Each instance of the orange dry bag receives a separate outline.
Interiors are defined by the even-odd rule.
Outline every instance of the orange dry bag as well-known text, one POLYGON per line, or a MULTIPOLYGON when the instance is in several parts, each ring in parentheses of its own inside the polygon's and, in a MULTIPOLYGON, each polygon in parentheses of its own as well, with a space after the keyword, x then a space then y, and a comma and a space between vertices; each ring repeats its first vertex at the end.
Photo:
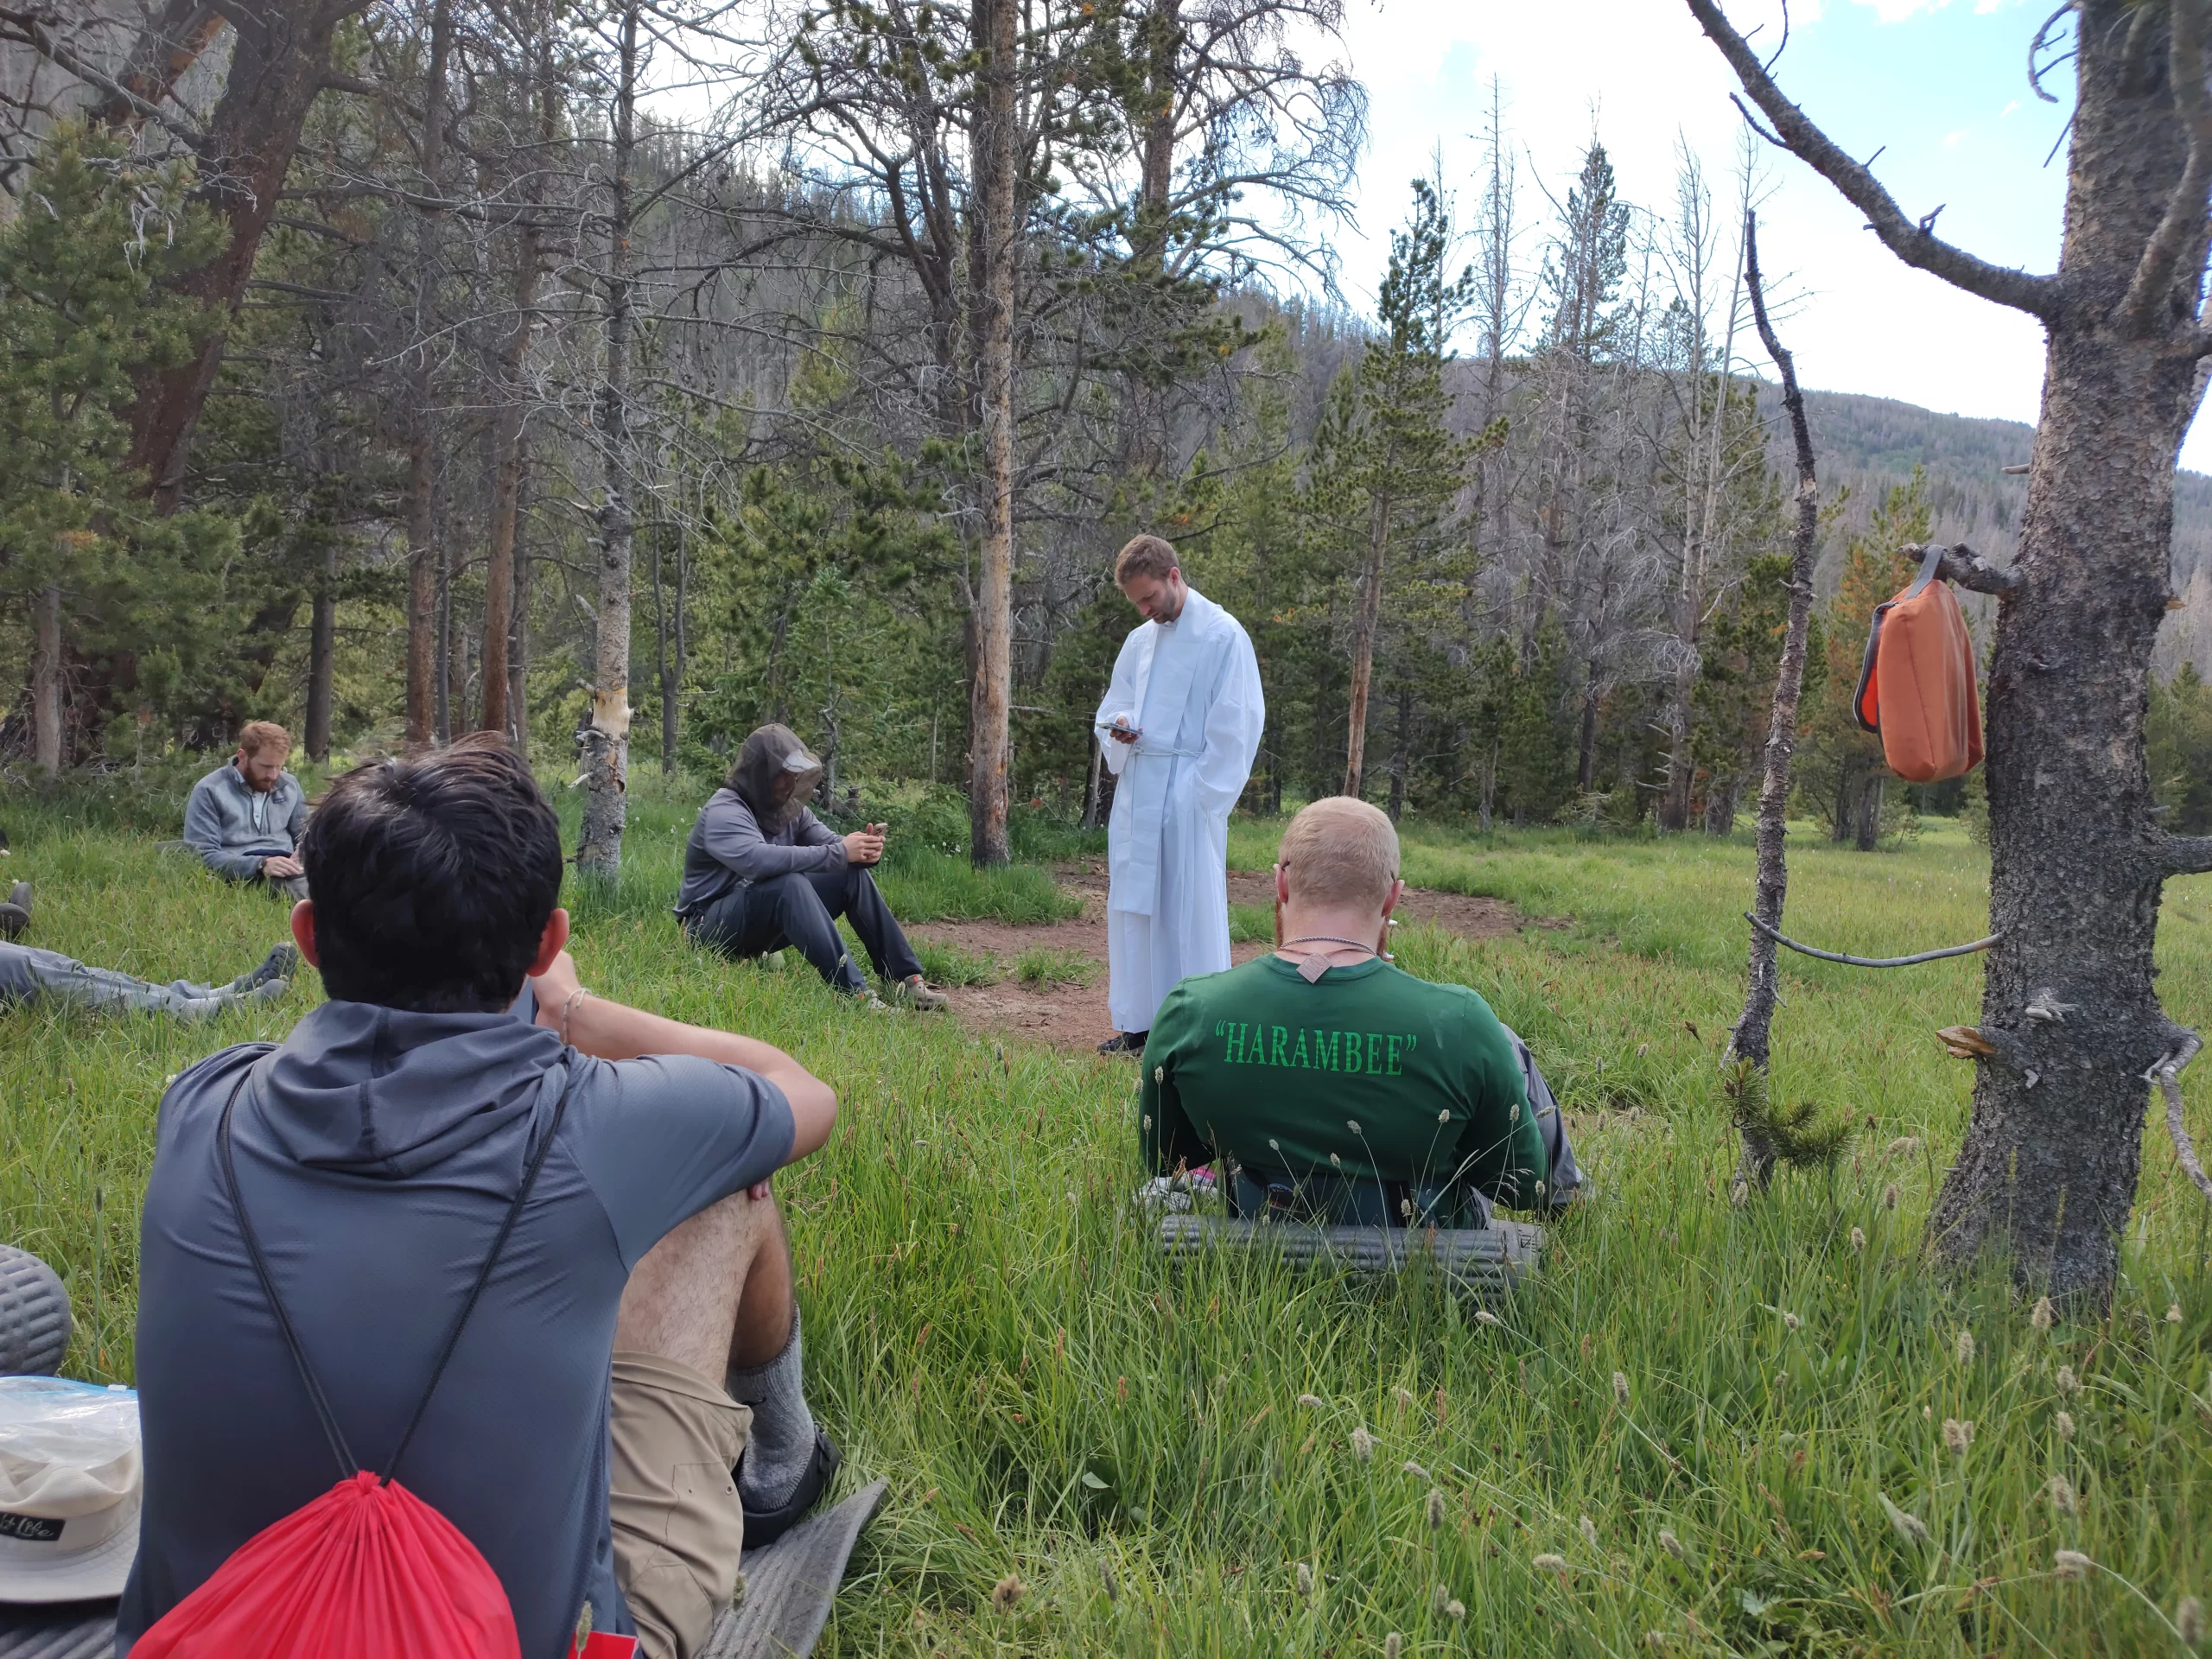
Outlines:
POLYGON ((1923 784, 1961 776, 1983 760, 1983 746, 1972 639, 1957 601, 1947 583, 1933 579, 1944 549, 1931 544, 1914 583, 1875 610, 1853 708, 1859 726, 1880 735, 1886 763, 1901 779, 1923 784))

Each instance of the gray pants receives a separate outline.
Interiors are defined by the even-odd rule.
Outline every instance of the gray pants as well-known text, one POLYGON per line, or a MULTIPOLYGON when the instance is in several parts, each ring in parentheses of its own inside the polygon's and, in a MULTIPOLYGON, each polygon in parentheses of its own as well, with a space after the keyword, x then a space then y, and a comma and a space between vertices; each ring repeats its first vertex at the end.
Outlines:
POLYGON ((90 966, 52 950, 0 943, 0 1009, 46 998, 90 1009, 167 1014, 184 1018, 203 1018, 244 998, 245 992, 236 983, 221 988, 181 980, 161 987, 116 970, 90 966))

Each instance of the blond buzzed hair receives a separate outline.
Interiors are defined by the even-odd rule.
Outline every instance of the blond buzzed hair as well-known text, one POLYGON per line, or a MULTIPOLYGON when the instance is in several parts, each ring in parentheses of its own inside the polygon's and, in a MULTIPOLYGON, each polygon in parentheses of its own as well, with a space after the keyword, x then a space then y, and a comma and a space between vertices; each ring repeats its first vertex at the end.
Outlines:
POLYGON ((1173 545, 1161 537, 1148 533, 1138 535, 1127 543, 1117 556, 1113 575, 1117 587, 1125 588, 1130 580, 1140 575, 1162 581, 1179 569, 1178 556, 1173 545))
POLYGON ((1388 817, 1375 806, 1353 798, 1339 796, 1315 801, 1299 812, 1283 834, 1279 853, 1293 899, 1322 906, 1382 906, 1401 869, 1398 836, 1388 817))
POLYGON ((241 728, 238 741, 239 750, 249 758, 257 757, 264 749, 273 748, 283 755, 289 755, 292 746, 291 736, 286 729, 276 722, 265 721, 254 721, 247 723, 241 728))

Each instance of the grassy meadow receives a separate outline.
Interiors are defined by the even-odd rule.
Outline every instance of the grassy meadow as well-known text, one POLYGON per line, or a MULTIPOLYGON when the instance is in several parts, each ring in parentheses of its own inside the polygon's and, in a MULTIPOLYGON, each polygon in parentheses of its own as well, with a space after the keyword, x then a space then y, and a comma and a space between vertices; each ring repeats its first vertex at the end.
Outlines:
MULTIPOLYGON (((1945 1285, 1922 1270, 1921 1223, 1963 1123, 1971 1075, 1930 1034, 1979 1011, 1974 958, 1879 973, 1789 958, 1776 1028, 1775 1087, 1853 1115, 1859 1138, 1839 1166, 1733 1209, 1716 1060, 1740 1001, 1750 844, 1408 830, 1409 880, 1509 899, 1532 919, 1518 937, 1471 944, 1415 928, 1399 946, 1403 966, 1476 986, 1530 1042, 1569 1111, 1596 1199, 1554 1229, 1543 1274, 1508 1302, 1478 1311, 1427 1277, 1365 1283, 1242 1260, 1166 1265, 1137 1210, 1129 1066, 963 1036, 950 1020, 870 1014, 835 1004, 810 975, 727 965, 688 951, 667 912, 692 800, 641 780, 620 888, 572 896, 584 981, 603 994, 779 1041, 835 1084, 844 1104, 836 1141, 781 1183, 800 1263, 812 1397, 846 1451, 846 1481, 889 1475, 893 1495, 861 1548, 823 1650, 842 1655, 1376 1654, 1460 1655, 2138 1655, 2186 1652, 2184 1597, 2212 1597, 2212 1306, 2206 1214, 2154 1123, 2120 1294, 2107 1319, 2037 1331, 2000 1275, 1945 1285), (2054 1573, 2061 1549, 2088 1558, 2079 1578, 2054 1573)), ((320 992, 304 985, 283 1005, 205 1028, 28 1011, 0 1017, 0 1230, 62 1268, 79 1310, 76 1375, 130 1378, 137 1211, 162 1079, 222 1042, 279 1036, 320 992)), ((39 884, 33 942, 153 977, 227 978, 283 936, 279 907, 152 849, 175 809, 118 795, 89 805, 11 808, 12 871, 39 884)), ((1984 931, 1984 855, 1941 824, 1904 850, 1866 855, 1794 836, 1789 931, 1828 948, 1886 956, 1971 939, 1984 931)), ((980 878, 949 857, 905 855, 885 882, 907 914, 1052 917, 1066 903, 1040 868, 980 878)), ((2168 887, 2160 982, 2176 1019, 2212 1026, 2212 878, 2168 887)), ((1265 868, 1277 825, 1238 822, 1232 861, 1265 868)), ((2188 1080, 2198 1124, 2212 1096, 2210 1064, 2188 1080)))

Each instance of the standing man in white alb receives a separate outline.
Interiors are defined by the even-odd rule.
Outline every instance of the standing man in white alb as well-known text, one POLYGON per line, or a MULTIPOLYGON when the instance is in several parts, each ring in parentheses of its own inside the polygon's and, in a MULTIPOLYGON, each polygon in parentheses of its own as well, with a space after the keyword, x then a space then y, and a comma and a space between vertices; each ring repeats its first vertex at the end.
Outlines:
POLYGON ((1224 971, 1230 966, 1226 882, 1227 817, 1243 791, 1264 724, 1263 696, 1253 646, 1236 619, 1185 585, 1173 546, 1157 536, 1139 535, 1120 550, 1114 579, 1146 621, 1126 638, 1096 718, 1106 766, 1119 779, 1109 820, 1109 1012, 1118 1034, 1099 1046, 1102 1053, 1141 1053, 1156 1008, 1185 976, 1224 971))

